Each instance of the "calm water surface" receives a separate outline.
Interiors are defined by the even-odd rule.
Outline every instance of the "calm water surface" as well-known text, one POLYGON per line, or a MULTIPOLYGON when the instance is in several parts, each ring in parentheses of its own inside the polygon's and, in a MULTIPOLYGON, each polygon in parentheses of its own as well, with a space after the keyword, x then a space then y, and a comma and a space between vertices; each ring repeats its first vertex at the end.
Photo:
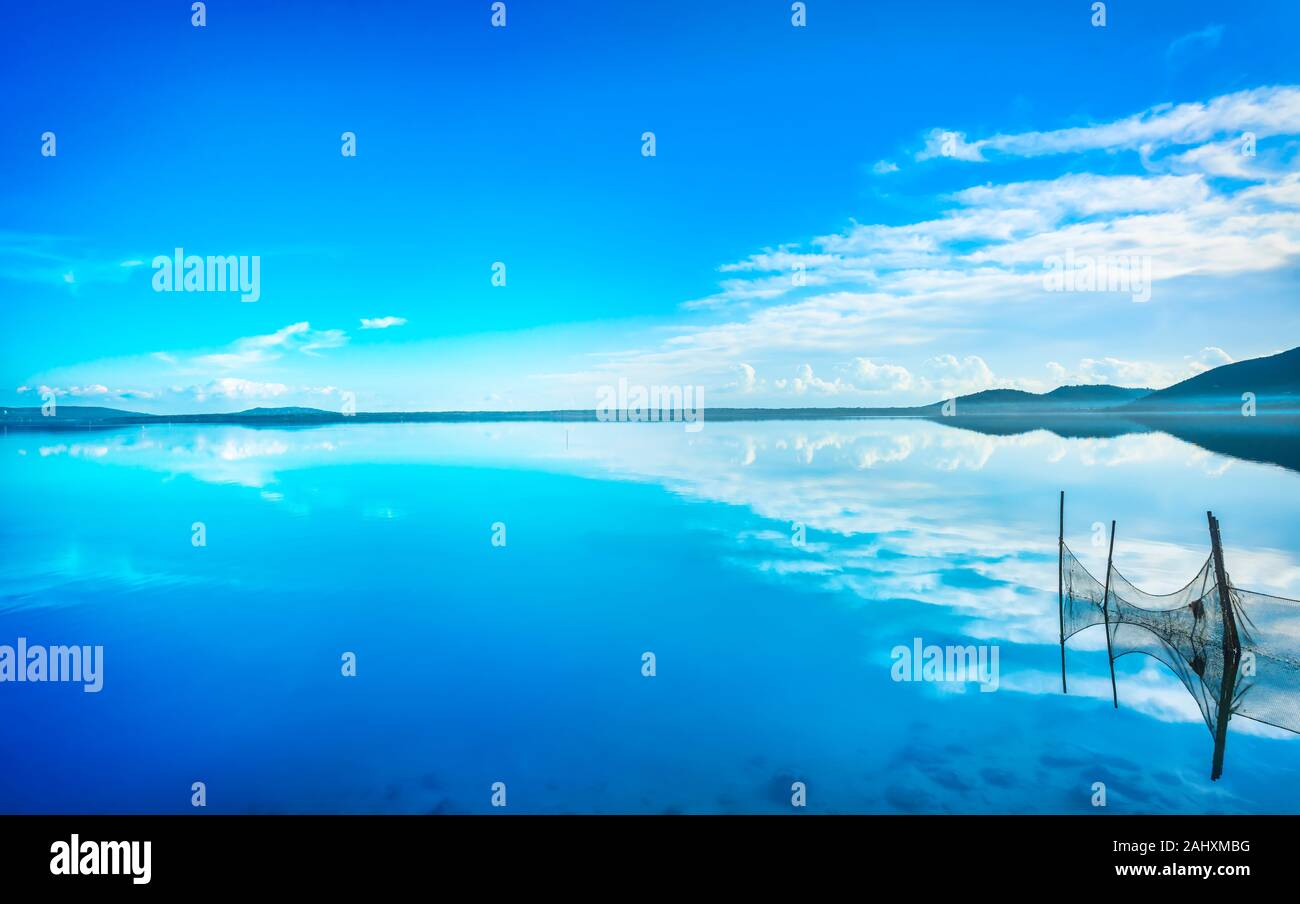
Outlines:
POLYGON ((191 783, 206 782, 209 812, 489 812, 492 783, 507 783, 509 812, 790 812, 790 783, 805 782, 809 812, 1091 812, 1092 782, 1106 782, 1109 812, 1300 812, 1300 742, 1286 734, 1234 718, 1223 780, 1208 781, 1212 742, 1193 700, 1161 664, 1134 656, 1118 662, 1120 710, 1112 709, 1103 632, 1077 636, 1069 647, 1070 695, 1061 695, 1056 592, 1057 491, 1067 490, 1066 540, 1098 575, 1107 551, 1093 525, 1117 519, 1116 567, 1153 593, 1178 589, 1208 555, 1205 510, 1221 517, 1229 573, 1239 586, 1300 598, 1300 474, 1220 457, 1161 434, 1069 441, 1043 431, 1007 439, 918 421, 707 423, 699 434, 662 424, 372 425, 303 429, 198 426, 0 436, 0 642, 104 645, 104 690, 92 695, 70 684, 0 684, 0 812, 190 812, 191 783), (973 684, 897 683, 890 678, 892 648, 923 642, 998 645, 1001 681, 993 694, 973 684), (341 676, 343 653, 356 653, 357 677, 341 676), (206 548, 190 544, 195 521, 206 525, 206 548), (641 675, 644 652, 656 654, 656 677, 641 675), (492 546, 493 523, 505 524, 506 546, 492 546))

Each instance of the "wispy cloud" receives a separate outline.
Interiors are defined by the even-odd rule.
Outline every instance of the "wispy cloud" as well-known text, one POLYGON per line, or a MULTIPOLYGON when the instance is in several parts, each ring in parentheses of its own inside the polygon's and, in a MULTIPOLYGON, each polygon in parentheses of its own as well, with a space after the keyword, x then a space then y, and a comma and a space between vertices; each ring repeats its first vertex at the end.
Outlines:
POLYGON ((864 395, 915 390, 938 399, 995 388, 1037 388, 1033 383, 997 376, 982 357, 970 354, 960 358, 952 354, 941 354, 927 359, 915 374, 904 366, 878 362, 860 356, 837 366, 838 375, 829 380, 817 375, 811 365, 803 364, 797 368, 793 377, 775 379, 770 382, 759 380, 751 367, 749 376, 756 382, 777 392, 798 395, 864 395))
POLYGON ((1031 157, 1102 150, 1142 150, 1147 153, 1165 147, 1201 144, 1215 138, 1250 130, 1261 138, 1295 133, 1300 117, 1300 86, 1269 86, 1240 91, 1203 102, 1159 105, 1116 121, 1062 129, 996 135, 970 141, 965 134, 937 128, 928 133, 924 148, 915 154, 918 160, 946 157, 969 161, 984 161, 996 156, 1031 157), (953 138, 945 149, 945 137, 953 138))
POLYGON ((74 292, 83 286, 125 282, 142 262, 136 259, 117 259, 93 254, 81 247, 80 243, 68 237, 35 233, 0 232, 0 279, 29 283, 66 286, 74 292))
MULTIPOLYGON (((233 369, 265 364, 278 360, 286 352, 296 351, 309 355, 316 355, 322 350, 342 347, 349 339, 344 331, 336 329, 313 330, 309 322, 304 321, 289 325, 269 334, 240 338, 222 351, 198 355, 188 360, 195 366, 233 369)), ((165 354, 167 359, 176 360, 180 356, 170 353, 156 353, 155 358, 165 354)))
POLYGON ((386 316, 377 318, 362 318, 360 322, 362 329, 383 329, 405 325, 407 322, 406 318, 393 316, 386 316))
POLYGON ((1234 359, 1220 347, 1205 347, 1195 354, 1184 356, 1181 362, 1172 363, 1164 362, 1128 360, 1112 357, 1081 359, 1075 369, 1068 368, 1056 362, 1048 362, 1047 368, 1054 382, 1065 384, 1106 384, 1142 388, 1163 388, 1216 367, 1231 363, 1234 359))
POLYGON ((1165 52, 1166 61, 1172 66, 1176 67, 1181 65, 1197 53, 1215 49, 1220 45, 1225 30, 1224 26, 1215 24, 1181 36, 1171 42, 1165 52))
POLYGON ((85 385, 53 386, 43 384, 34 388, 26 385, 18 387, 16 392, 21 395, 32 392, 43 398, 51 395, 57 398, 69 398, 99 400, 103 401, 116 399, 127 400, 135 399, 139 400, 156 398, 157 393, 138 389, 112 389, 103 384, 94 383, 85 385))
POLYGON ((221 378, 204 385, 191 387, 180 392, 194 396, 196 401, 202 402, 213 397, 232 400, 261 400, 277 398, 290 392, 290 388, 282 383, 252 381, 238 378, 221 378))

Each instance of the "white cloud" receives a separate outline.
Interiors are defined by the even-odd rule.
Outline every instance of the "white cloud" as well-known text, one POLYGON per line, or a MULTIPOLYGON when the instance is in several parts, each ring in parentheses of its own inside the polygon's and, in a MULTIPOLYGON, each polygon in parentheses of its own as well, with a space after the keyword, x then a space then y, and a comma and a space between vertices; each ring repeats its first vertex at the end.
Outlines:
POLYGON ((982 161, 982 157, 979 143, 969 142, 965 133, 938 128, 934 128, 926 136, 925 148, 916 154, 916 160, 923 160, 941 156, 966 161, 982 161))
MULTIPOLYGON (((222 369, 244 368, 268 363, 278 360, 283 352, 295 350, 314 357, 319 350, 337 348, 347 343, 348 337, 344 331, 336 329, 324 330, 313 330, 309 322, 303 321, 286 326, 272 333, 241 338, 230 345, 224 351, 201 355, 192 359, 192 364, 202 367, 212 367, 222 369)), ((175 360, 174 354, 166 357, 175 360)), ((155 353, 156 357, 167 353, 155 353)))
POLYGON ((947 398, 994 388, 1019 388, 1016 381, 998 378, 983 358, 977 355, 968 355, 960 359, 950 353, 930 358, 925 365, 926 374, 923 380, 924 385, 937 391, 947 398))
POLYGON ((1233 358, 1220 347, 1211 346, 1202 349, 1196 356, 1189 356, 1186 360, 1190 371, 1194 374, 1203 372, 1226 364, 1233 363, 1233 358))
POLYGON ((1161 389, 1221 365, 1232 363, 1233 358, 1219 347, 1205 347, 1194 355, 1187 355, 1178 363, 1126 360, 1114 357, 1082 358, 1075 369, 1071 371, 1057 362, 1048 362, 1047 368, 1054 382, 1069 385, 1085 384, 1089 385, 1106 384, 1135 388, 1161 389))
MULTIPOLYGON (((59 398, 79 398, 100 400, 125 399, 145 399, 154 398, 157 393, 136 389, 112 389, 101 383, 93 383, 88 385, 54 386, 43 384, 36 388, 36 392, 43 397, 49 395, 59 398)), ((25 393, 33 390, 30 386, 22 386, 17 389, 17 393, 25 393)))
POLYGON ((405 318, 393 316, 387 316, 376 318, 362 318, 360 321, 362 329, 384 329, 392 327, 405 325, 407 321, 405 318))
MULTIPOLYGON (((924 326, 929 308, 1040 299, 1044 261, 1070 252, 1081 257, 1141 256, 1150 260, 1152 280, 1164 283, 1189 275, 1221 275, 1276 270, 1300 258, 1300 175, 1275 176, 1263 184, 1232 190, 1211 188, 1204 173, 1108 176, 1084 173, 1052 179, 972 187, 949 196, 955 206, 938 217, 902 225, 852 224, 844 231, 812 238, 809 250, 788 243, 719 268, 736 276, 724 282, 719 293, 693 305, 697 307, 753 309, 745 320, 705 327, 696 336, 701 346, 752 339, 766 346, 792 344, 795 338, 833 321, 846 349, 862 339, 868 325, 907 319, 913 327, 924 326)), ((913 337, 893 330, 890 337, 904 345, 913 337)), ((682 347, 695 342, 689 334, 673 342, 682 347)))
POLYGON ((1211 176, 1257 181, 1284 170, 1285 162, 1275 153, 1270 153, 1267 147, 1264 156, 1259 156, 1259 149, 1256 143, 1256 155, 1249 155, 1243 152, 1248 146, 1243 136, 1238 136, 1219 141, 1210 142, 1180 153, 1168 155, 1158 162, 1151 161, 1151 165, 1165 168, 1177 173, 1201 173, 1211 176))
POLYGON ((860 389, 867 391, 906 390, 912 387, 912 375, 905 367, 886 364, 876 364, 870 358, 860 357, 854 359, 851 372, 855 383, 860 389))
POLYGON ((745 362, 738 365, 741 372, 741 376, 739 386, 740 391, 745 392, 752 392, 756 384, 756 373, 755 368, 745 362))
POLYGON ((864 394, 911 389, 913 385, 913 376, 905 367, 889 364, 878 364, 866 357, 858 357, 839 369, 847 373, 847 377, 837 377, 833 380, 827 380, 816 375, 812 366, 808 364, 801 365, 793 378, 773 380, 773 386, 779 390, 801 395, 807 393, 840 394, 864 394))
POLYGON ((1108 384, 1128 387, 1155 388, 1162 388, 1178 381, 1181 377, 1175 375, 1168 367, 1150 362, 1128 361, 1112 357, 1106 357, 1099 359, 1085 358, 1080 361, 1078 378, 1075 382, 1086 384, 1108 384))
POLYGON ((1109 213, 1171 211, 1207 201, 1211 192, 1201 175, 1166 176, 1101 176, 1089 174, 1071 174, 1052 180, 977 186, 956 193, 953 197, 965 206, 990 211, 1032 211, 1049 223, 1067 216, 1086 217, 1109 213))
POLYGON ((210 398, 239 399, 269 399, 283 395, 290 391, 288 386, 280 383, 259 382, 236 378, 222 378, 201 386, 190 387, 188 391, 197 401, 202 402, 210 398))
POLYGON ((833 381, 828 381, 815 375, 810 364, 804 364, 797 368, 796 376, 790 380, 782 379, 773 382, 778 390, 787 390, 795 394, 800 395, 810 392, 829 394, 854 391, 855 387, 838 377, 833 381))
POLYGON ((1055 130, 996 135, 969 142, 963 133, 955 133, 957 148, 955 153, 944 155, 942 145, 943 130, 936 129, 928 133, 925 148, 916 155, 920 159, 948 156, 970 161, 988 160, 989 154, 1028 157, 1099 150, 1153 150, 1164 146, 1200 144, 1223 135, 1251 131, 1262 137, 1294 133, 1300 120, 1300 86, 1269 86, 1240 91, 1203 102, 1158 105, 1118 121, 1055 130))

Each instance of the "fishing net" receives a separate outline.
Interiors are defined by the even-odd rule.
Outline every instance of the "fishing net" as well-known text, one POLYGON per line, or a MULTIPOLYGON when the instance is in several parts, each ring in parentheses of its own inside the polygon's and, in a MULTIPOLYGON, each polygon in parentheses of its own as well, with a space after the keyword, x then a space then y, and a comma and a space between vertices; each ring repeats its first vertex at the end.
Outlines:
POLYGON ((1111 565, 1108 584, 1095 578, 1063 542, 1061 551, 1062 641, 1093 625, 1107 626, 1111 661, 1132 653, 1143 653, 1165 663, 1194 697, 1212 735, 1219 732, 1233 714, 1294 732, 1300 730, 1300 601, 1238 589, 1227 582, 1228 608, 1224 605, 1211 556, 1184 587, 1174 593, 1158 595, 1141 590, 1111 565))
POLYGON ((1300 601, 1240 589, 1233 587, 1231 591, 1238 634, 1241 642, 1242 662, 1236 682, 1232 713, 1293 732, 1300 732, 1300 601))

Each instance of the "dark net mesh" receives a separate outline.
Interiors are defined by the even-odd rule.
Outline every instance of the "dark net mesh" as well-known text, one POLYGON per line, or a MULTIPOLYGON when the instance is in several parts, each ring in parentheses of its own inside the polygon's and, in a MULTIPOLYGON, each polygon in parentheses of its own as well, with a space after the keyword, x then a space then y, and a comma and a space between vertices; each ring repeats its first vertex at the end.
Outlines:
POLYGON ((1300 602, 1232 587, 1232 597, 1237 629, 1241 644, 1242 658, 1235 690, 1232 713, 1294 732, 1300 731, 1300 602))

